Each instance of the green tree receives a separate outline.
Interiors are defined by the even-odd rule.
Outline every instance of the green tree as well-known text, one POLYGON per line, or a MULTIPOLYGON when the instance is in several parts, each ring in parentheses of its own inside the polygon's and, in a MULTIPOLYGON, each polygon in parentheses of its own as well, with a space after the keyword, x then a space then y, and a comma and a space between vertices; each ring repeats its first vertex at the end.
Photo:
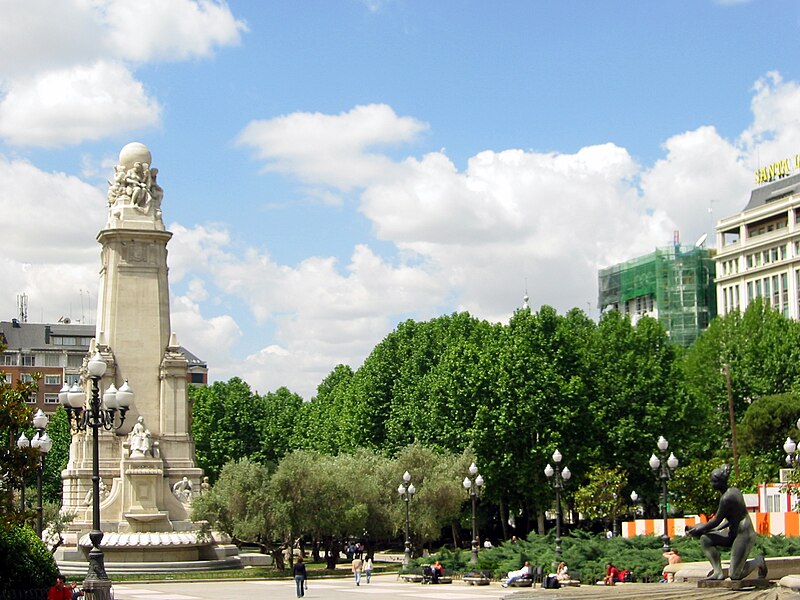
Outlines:
POLYGON ((723 461, 719 459, 698 459, 687 464, 681 465, 675 472, 669 484, 669 492, 672 503, 679 510, 687 514, 699 514, 710 515, 717 510, 720 495, 712 489, 710 482, 710 473, 721 465, 723 461))
POLYGON ((264 423, 266 412, 264 402, 252 392, 249 386, 239 378, 233 378, 227 382, 215 382, 211 386, 190 388, 190 394, 193 404, 192 434, 195 442, 197 463, 208 475, 213 482, 225 464, 248 457, 258 457, 262 449, 261 439, 258 431, 254 430, 253 423, 264 423))
POLYGON ((627 486, 629 477, 625 470, 618 467, 610 469, 600 465, 596 465, 589 470, 586 478, 587 482, 575 492, 575 509, 590 519, 604 521, 610 530, 616 531, 616 525, 618 518, 627 512, 629 493, 627 486))
POLYGON ((773 473, 777 475, 777 470, 784 462, 785 454, 782 448, 785 437, 791 437, 795 440, 800 439, 796 423, 800 413, 800 395, 793 393, 784 394, 767 395, 756 399, 748 406, 742 418, 737 431, 741 451, 748 454, 760 456, 774 465, 773 473))
POLYGON ((293 393, 285 387, 280 387, 275 393, 271 392, 262 397, 260 402, 263 406, 260 420, 254 424, 254 429, 259 439, 260 444, 259 457, 262 462, 269 464, 276 464, 289 452, 293 449, 292 444, 295 424, 303 404, 303 399, 297 394, 293 393))
MULTIPOLYGON (((28 398, 37 392, 37 381, 26 383, 19 381, 13 386, 7 382, 5 377, 0 376, 0 527, 21 522, 30 516, 23 512, 15 498, 16 493, 34 474, 38 464, 38 450, 31 448, 19 449, 16 442, 20 434, 28 428, 32 417, 32 411, 26 404, 28 398)), ((0 353, 6 347, 0 343, 0 353)))
POLYGON ((697 405, 705 404, 706 414, 713 416, 713 426, 707 428, 706 435, 698 438, 706 445, 697 449, 699 454, 714 452, 730 439, 726 370, 729 371, 734 412, 737 423, 742 419, 750 403, 763 396, 789 392, 800 387, 800 324, 785 317, 764 303, 762 299, 758 299, 749 305, 745 313, 734 312, 714 320, 690 348, 682 364, 687 395, 697 405))
POLYGON ((273 510, 269 489, 270 472, 266 466, 245 457, 237 461, 228 462, 222 469, 218 481, 206 492, 195 498, 192 504, 192 516, 194 520, 208 521, 215 528, 229 535, 238 546, 247 545, 258 545, 264 553, 272 552, 275 559, 282 562, 282 555, 273 540, 286 537, 286 523, 281 521, 281 513, 273 510))

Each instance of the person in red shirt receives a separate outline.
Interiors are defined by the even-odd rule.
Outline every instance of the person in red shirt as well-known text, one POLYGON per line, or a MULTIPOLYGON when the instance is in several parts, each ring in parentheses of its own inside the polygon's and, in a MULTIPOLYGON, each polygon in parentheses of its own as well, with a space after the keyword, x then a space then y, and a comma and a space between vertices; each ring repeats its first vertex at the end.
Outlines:
POLYGON ((72 600, 72 589, 66 585, 65 577, 62 574, 57 576, 56 584, 49 589, 48 594, 48 600, 72 600))
POLYGON ((604 585, 615 585, 616 582, 620 580, 620 571, 612 564, 608 562, 606 571, 606 575, 604 579, 604 585))

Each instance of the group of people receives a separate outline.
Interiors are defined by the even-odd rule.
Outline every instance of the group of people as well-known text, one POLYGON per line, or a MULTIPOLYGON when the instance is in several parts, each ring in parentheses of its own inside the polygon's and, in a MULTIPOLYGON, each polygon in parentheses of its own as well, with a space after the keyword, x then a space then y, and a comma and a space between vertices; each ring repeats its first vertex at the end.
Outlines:
MULTIPOLYGON (((508 572, 506 579, 501 583, 502 587, 507 587, 524 578, 531 578, 533 575, 533 569, 529 561, 525 561, 521 569, 508 572)), ((561 561, 558 565, 555 572, 548 575, 549 578, 560 583, 565 582, 570 580, 569 570, 565 562, 561 561)))
POLYGON ((359 586, 363 575, 366 580, 366 583, 370 583, 373 570, 373 561, 368 556, 366 560, 362 559, 360 554, 354 557, 351 564, 352 572, 354 575, 356 585, 359 586))

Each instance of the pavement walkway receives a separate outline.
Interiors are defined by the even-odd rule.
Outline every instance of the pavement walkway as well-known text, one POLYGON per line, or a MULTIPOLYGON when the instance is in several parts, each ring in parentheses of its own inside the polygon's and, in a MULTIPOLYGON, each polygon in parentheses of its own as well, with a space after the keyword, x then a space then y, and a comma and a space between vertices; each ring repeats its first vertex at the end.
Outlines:
MULTIPOLYGON (((780 588, 757 591, 738 591, 711 589, 698 589, 695 584, 685 583, 661 584, 624 584, 611 587, 586 585, 578 587, 549 590, 540 588, 517 590, 502 588, 497 582, 487 586, 471 586, 459 581, 446 585, 425 585, 401 582, 394 574, 374 575, 370 584, 363 582, 357 587, 352 579, 310 579, 305 598, 331 600, 371 600, 502 600, 776 600, 799 600, 800 595, 780 588)), ((118 583, 113 586, 115 600, 280 600, 291 600, 296 598, 294 581, 285 580, 257 580, 247 581, 236 580, 232 581, 133 583, 118 583)))

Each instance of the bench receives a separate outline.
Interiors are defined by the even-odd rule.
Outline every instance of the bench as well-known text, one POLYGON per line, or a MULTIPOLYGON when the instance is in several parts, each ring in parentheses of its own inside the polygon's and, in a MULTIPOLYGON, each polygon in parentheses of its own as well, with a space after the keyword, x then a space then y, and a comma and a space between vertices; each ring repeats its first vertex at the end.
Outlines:
POLYGON ((423 576, 420 574, 399 574, 399 578, 409 583, 421 583, 423 580, 423 576))
POLYGON ((477 585, 481 586, 490 584, 490 578, 483 576, 478 576, 468 575, 461 578, 464 582, 470 585, 477 585))

